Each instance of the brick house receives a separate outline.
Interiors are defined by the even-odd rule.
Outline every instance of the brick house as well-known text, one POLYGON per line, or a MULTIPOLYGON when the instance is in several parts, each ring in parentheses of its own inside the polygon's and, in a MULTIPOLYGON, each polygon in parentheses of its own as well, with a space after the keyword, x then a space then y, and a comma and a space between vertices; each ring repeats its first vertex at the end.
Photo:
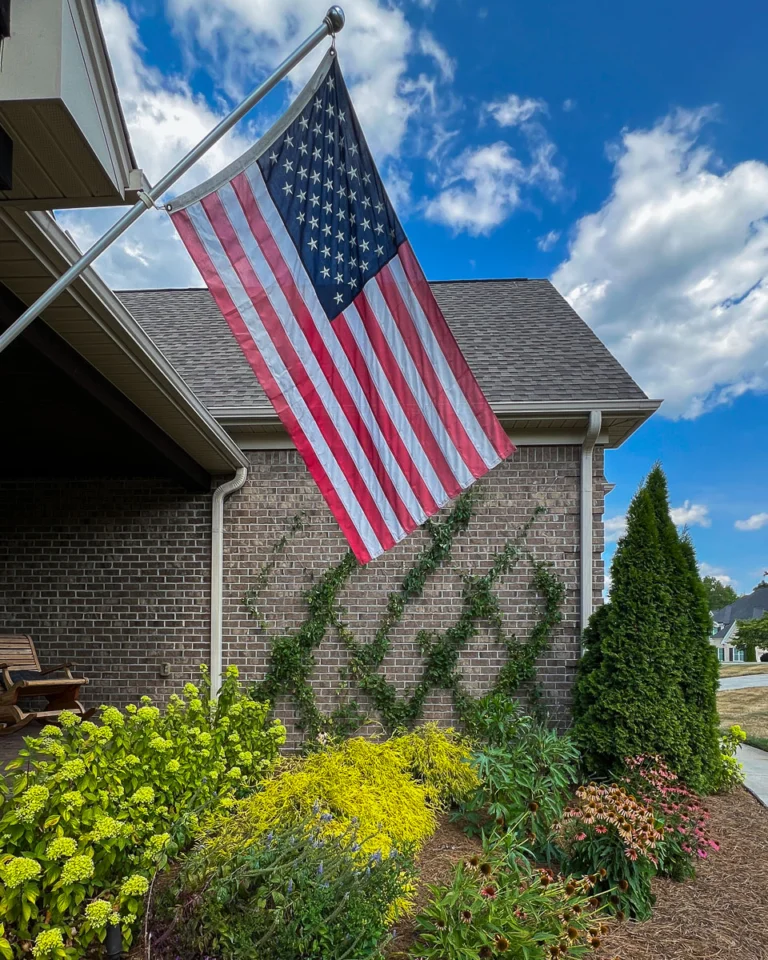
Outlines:
MULTIPOLYGON (((44 663, 72 660, 92 681, 86 692, 90 702, 125 702, 146 693, 162 700, 196 674, 198 664, 238 664, 247 679, 262 677, 273 638, 295 627, 304 615, 303 590, 347 550, 342 535, 206 289, 111 291, 91 269, 0 356, 0 451, 0 632, 31 633, 44 663), (279 554, 259 598, 260 626, 242 600, 297 514, 304 521, 279 554)), ((436 282, 433 291, 476 377, 519 451, 480 482, 482 497, 469 530, 458 538, 451 561, 431 578, 422 599, 408 608, 382 670, 405 691, 418 679, 421 657, 415 640, 419 629, 441 630, 455 621, 462 599, 462 575, 482 573, 497 550, 517 533, 539 504, 547 508, 526 539, 533 557, 551 561, 566 590, 563 621, 539 667, 546 708, 565 722, 583 625, 602 596, 604 450, 619 446, 657 409, 547 280, 436 282)), ((130 146, 92 2, 71 4, 84 38, 78 47, 96 112, 113 120, 99 127, 108 142, 99 151, 68 138, 73 155, 67 159, 22 136, 35 111, 22 96, 8 106, 0 89, 0 122, 14 140, 13 184, 0 191, 0 328, 8 326, 79 254, 48 209, 131 201, 142 182, 130 146), (72 175, 84 159, 101 164, 102 179, 72 175)), ((419 530, 380 559, 354 572, 342 597, 350 627, 360 640, 371 639, 388 600, 427 539, 419 530)), ((507 630, 525 637, 538 617, 529 564, 522 560, 499 586, 507 630)), ((462 654, 462 671, 471 691, 487 690, 505 657, 489 626, 462 654)), ((346 652, 330 633, 316 652, 314 682, 320 705, 329 710, 345 694, 338 679, 346 652)), ((452 714, 448 696, 436 694, 427 703, 426 716, 449 720, 452 714)), ((57 109, 75 129, 90 129, 56 91, 57 109)), ((276 703, 280 715, 291 722, 293 704, 276 703)), ((8 40, 5 70, 17 69, 8 40)), ((23 43, 23 22, 13 43, 23 43)))

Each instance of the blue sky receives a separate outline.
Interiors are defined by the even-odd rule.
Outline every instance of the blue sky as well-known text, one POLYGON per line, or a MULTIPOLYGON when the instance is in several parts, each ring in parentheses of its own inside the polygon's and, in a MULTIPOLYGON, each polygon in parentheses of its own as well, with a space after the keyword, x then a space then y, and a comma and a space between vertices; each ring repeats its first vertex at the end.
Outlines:
MULTIPOLYGON (((430 279, 524 276, 550 278, 651 396, 666 399, 661 413, 607 460, 606 476, 617 485, 605 504, 609 531, 616 535, 631 494, 656 458, 667 470, 676 519, 689 525, 704 571, 718 574, 746 593, 768 567, 768 107, 763 81, 768 4, 742 1, 730 16, 715 2, 620 4, 593 1, 514 4, 491 0, 347 0, 347 26, 338 39, 339 56, 366 133, 410 238, 430 279)), ((319 22, 328 4, 314 0, 99 0, 101 15, 138 161, 153 181, 319 22)), ((152 213, 97 264, 114 287, 197 285, 200 280, 162 213, 152 213)), ((235 158, 282 110, 318 61, 310 59, 179 186, 187 189, 235 158)), ((108 210, 60 214, 60 220, 84 246, 116 215, 108 210)))

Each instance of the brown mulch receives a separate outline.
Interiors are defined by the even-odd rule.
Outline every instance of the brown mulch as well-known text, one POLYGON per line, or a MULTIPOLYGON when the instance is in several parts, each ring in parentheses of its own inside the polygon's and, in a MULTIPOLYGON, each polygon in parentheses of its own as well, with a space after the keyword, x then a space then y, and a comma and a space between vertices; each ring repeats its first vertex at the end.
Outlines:
POLYGON ((464 832, 462 823, 451 823, 449 815, 445 814, 440 817, 437 831, 426 843, 420 852, 417 861, 419 880, 413 907, 408 917, 403 918, 397 923, 396 934, 387 946, 385 953, 388 958, 405 957, 415 939, 414 928, 414 918, 427 903, 430 896, 428 885, 448 883, 455 864, 483 850, 479 836, 469 839, 464 832))
POLYGON ((669 880, 653 881, 657 898, 652 919, 642 923, 628 922, 614 927, 606 939, 604 957, 620 956, 622 960, 768 960, 768 810, 745 790, 740 789, 730 795, 708 798, 707 805, 711 813, 711 836, 720 843, 720 850, 699 864, 695 880, 680 884, 669 880))
MULTIPOLYGON (((720 844, 720 850, 699 863, 695 880, 684 883, 663 879, 653 881, 657 898, 652 919, 644 922, 611 923, 611 929, 596 959, 619 957, 623 960, 768 960, 768 810, 746 791, 741 789, 726 796, 708 798, 706 803, 711 815, 711 834, 720 844)), ((413 917, 429 899, 427 884, 449 883, 454 864, 482 849, 478 839, 468 840, 459 825, 442 817, 437 831, 424 847, 418 861, 420 879, 413 914, 398 923, 396 936, 388 946, 387 955, 391 960, 405 956, 415 939, 413 917)))

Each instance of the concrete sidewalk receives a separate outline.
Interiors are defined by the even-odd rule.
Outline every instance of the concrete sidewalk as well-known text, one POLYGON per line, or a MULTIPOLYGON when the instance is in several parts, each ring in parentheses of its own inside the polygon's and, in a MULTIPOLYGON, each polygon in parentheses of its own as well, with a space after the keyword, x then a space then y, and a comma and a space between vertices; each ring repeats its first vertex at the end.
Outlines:
POLYGON ((768 674, 755 674, 735 677, 724 677, 720 679, 719 688, 721 691, 768 686, 768 674))
POLYGON ((737 759, 743 764, 747 787, 768 807, 768 752, 744 744, 738 750, 737 759))

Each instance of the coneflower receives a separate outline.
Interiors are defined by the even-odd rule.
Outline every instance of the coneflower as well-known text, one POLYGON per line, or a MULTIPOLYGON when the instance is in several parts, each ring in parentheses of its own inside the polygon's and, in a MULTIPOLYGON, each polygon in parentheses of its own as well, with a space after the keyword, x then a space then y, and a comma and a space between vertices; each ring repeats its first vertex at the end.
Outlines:
POLYGON ((446 922, 441 918, 437 918, 434 922, 436 929, 442 930, 446 928, 446 922))
POLYGON ((480 890, 482 896, 487 899, 495 899, 497 895, 497 890, 495 886, 491 885, 487 885, 480 890))
POLYGON ((618 883, 618 887, 622 892, 626 892, 628 890, 629 886, 628 882, 624 879, 621 879, 618 883))
POLYGON ((577 928, 573 926, 568 926, 567 931, 568 936, 571 940, 575 940, 579 936, 579 932, 577 928))
POLYGON ((469 858, 468 862, 471 867, 476 869, 480 865, 480 860, 479 856, 475 854, 469 858))
POLYGON ((479 871, 483 876, 488 877, 492 874, 492 868, 491 864, 487 862, 482 862, 479 867, 479 871))
POLYGON ((479 950, 478 955, 482 960, 492 960, 493 955, 493 951, 491 947, 487 945, 483 945, 479 950))
POLYGON ((469 909, 465 909, 461 911, 460 916, 461 922, 467 924, 471 923, 472 919, 472 913, 469 909))
POLYGON ((510 946, 510 942, 501 934, 497 934, 494 940, 495 945, 496 949, 499 953, 506 953, 510 946))
POLYGON ((528 805, 528 809, 532 812, 536 813, 539 809, 539 804, 535 801, 531 800, 528 805))

